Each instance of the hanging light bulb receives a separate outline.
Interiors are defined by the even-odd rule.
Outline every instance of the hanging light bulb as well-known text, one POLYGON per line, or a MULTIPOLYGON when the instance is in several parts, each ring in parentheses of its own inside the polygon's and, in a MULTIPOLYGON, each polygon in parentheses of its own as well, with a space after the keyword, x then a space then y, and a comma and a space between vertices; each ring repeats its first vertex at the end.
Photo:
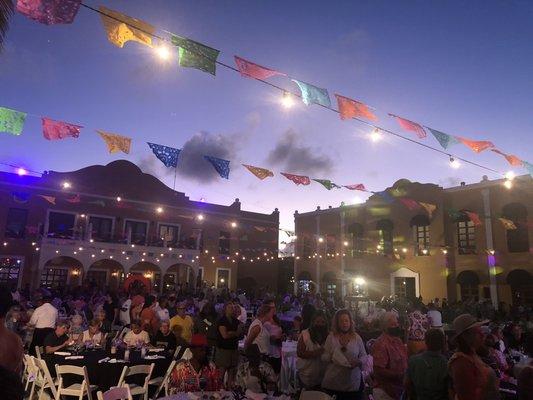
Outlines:
POLYGON ((290 109, 294 104, 294 100, 293 97, 290 92, 284 91, 283 94, 281 101, 282 106, 286 109, 290 109))
POLYGON ((513 183, 512 180, 508 179, 507 178, 504 182, 504 187, 507 189, 511 189, 513 187, 513 183))
POLYGON ((170 59, 171 57, 171 53, 168 47, 164 45, 161 45, 154 48, 155 52, 160 59, 164 61, 166 61, 170 59))
POLYGON ((458 169, 460 166, 461 165, 459 161, 450 156, 449 162, 450 160, 450 166, 455 169, 458 169))
POLYGON ((370 134, 370 138, 373 142, 377 142, 382 139, 382 135, 381 131, 377 128, 375 128, 370 134))
POLYGON ((515 171, 509 171, 505 173, 505 178, 512 181, 516 176, 514 172, 515 171))
POLYGON ((17 170, 17 174, 20 176, 24 176, 28 173, 26 169, 22 168, 18 168, 17 170))

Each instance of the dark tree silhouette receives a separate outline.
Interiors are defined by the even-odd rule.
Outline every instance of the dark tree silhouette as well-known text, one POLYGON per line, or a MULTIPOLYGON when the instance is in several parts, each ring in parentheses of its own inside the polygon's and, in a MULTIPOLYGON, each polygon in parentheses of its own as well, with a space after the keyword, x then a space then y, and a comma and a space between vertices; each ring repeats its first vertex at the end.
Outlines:
POLYGON ((9 19, 13 13, 14 9, 14 0, 0 0, 0 52, 2 49, 3 45, 7 32, 9 25, 9 19))

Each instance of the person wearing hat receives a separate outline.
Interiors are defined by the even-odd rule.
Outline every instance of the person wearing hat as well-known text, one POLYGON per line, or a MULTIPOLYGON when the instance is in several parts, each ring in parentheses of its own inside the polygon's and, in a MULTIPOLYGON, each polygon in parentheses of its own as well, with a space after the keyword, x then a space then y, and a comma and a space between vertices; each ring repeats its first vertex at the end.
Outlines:
POLYGON ((201 334, 193 334, 191 340, 190 348, 192 355, 191 359, 182 361, 178 364, 172 372, 169 384, 169 390, 171 394, 182 392, 194 392, 205 391, 212 392, 221 390, 223 387, 222 380, 222 376, 214 364, 207 359, 207 347, 208 345, 206 336, 201 334))
POLYGON ((453 328, 455 333, 451 340, 456 340, 457 350, 449 360, 448 365, 453 385, 452 389, 457 400, 486 400, 499 399, 498 385, 498 381, 493 370, 482 361, 475 352, 480 349, 484 341, 484 337, 481 327, 489 322, 488 320, 482 321, 477 321, 471 314, 462 314, 453 320, 453 328))
POLYGON ((170 319, 170 329, 176 334, 178 341, 180 337, 188 343, 192 342, 191 341, 194 323, 193 319, 188 315, 186 313, 186 303, 182 302, 177 304, 177 314, 170 319))

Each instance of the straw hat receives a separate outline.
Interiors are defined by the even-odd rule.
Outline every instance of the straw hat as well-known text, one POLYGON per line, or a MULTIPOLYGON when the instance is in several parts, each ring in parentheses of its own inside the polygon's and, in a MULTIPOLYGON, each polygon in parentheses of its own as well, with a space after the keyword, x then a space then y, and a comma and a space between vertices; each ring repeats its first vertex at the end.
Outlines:
POLYGON ((490 322, 489 320, 478 321, 470 314, 462 314, 455 318, 453 322, 453 329, 455 333, 452 339, 456 339, 460 335, 466 331, 470 329, 475 327, 484 325, 490 322))

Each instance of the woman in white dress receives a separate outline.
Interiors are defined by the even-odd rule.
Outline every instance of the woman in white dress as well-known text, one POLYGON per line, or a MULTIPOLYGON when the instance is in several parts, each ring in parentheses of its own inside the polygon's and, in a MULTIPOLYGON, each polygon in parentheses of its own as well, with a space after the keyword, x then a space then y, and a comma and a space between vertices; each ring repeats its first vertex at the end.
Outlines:
POLYGON ((302 331, 298 340, 297 349, 297 360, 296 364, 299 378, 302 385, 305 389, 315 389, 320 388, 325 367, 325 363, 321 359, 324 349, 324 344, 329 332, 326 315, 323 311, 319 310, 312 316, 309 328, 302 331))
POLYGON ((97 345, 102 346, 105 336, 100 330, 100 321, 93 319, 89 324, 88 329, 84 331, 82 335, 81 334, 78 340, 82 344, 89 342, 92 342, 93 345, 97 345))
POLYGON ((268 321, 270 321, 275 313, 275 307, 268 304, 264 304, 259 309, 255 320, 250 325, 244 344, 245 349, 252 344, 257 344, 262 357, 264 359, 268 357, 270 342, 270 334, 264 325, 268 321))

